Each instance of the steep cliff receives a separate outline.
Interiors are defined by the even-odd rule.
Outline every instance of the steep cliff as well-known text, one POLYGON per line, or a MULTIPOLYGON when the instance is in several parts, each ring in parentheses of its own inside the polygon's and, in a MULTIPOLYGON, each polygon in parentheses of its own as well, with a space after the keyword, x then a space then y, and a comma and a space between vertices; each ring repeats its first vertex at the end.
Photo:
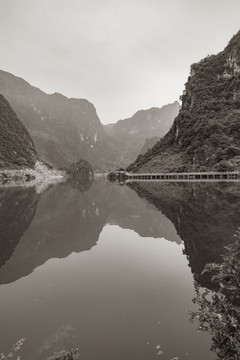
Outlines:
POLYGON ((32 140, 26 128, 17 117, 15 113, 6 99, 0 94, 0 168, 15 168, 28 167, 33 168, 36 160, 36 151, 33 144, 32 140))
POLYGON ((32 86, 24 80, 4 71, 0 71, 0 91, 6 98, 9 102, 19 118, 29 131, 38 152, 42 159, 47 161, 57 167, 66 167, 82 158, 88 160, 93 166, 95 170, 106 170, 117 165, 114 162, 114 147, 105 132, 94 107, 91 103, 83 99, 70 99, 62 95, 57 93, 50 95, 47 94, 37 88, 32 86))
POLYGON ((125 167, 135 160, 137 156, 142 150, 145 144, 146 139, 150 139, 152 146, 162 137, 167 133, 173 123, 174 118, 176 117, 179 111, 179 104, 176 100, 174 103, 166 105, 160 108, 155 107, 147 110, 142 110, 138 111, 131 117, 123 120, 119 120, 116 124, 109 124, 104 127, 107 134, 111 136, 113 139, 119 155, 118 160, 118 166, 125 167))
POLYGON ((139 156, 135 162, 128 167, 129 171, 137 172, 160 171, 214 170, 240 170, 240 164, 240 45, 240 32, 238 32, 223 51, 217 55, 208 56, 198 63, 191 65, 191 73, 185 86, 185 89, 181 97, 182 103, 182 107, 171 128, 164 138, 159 141, 154 147, 145 154, 139 156))

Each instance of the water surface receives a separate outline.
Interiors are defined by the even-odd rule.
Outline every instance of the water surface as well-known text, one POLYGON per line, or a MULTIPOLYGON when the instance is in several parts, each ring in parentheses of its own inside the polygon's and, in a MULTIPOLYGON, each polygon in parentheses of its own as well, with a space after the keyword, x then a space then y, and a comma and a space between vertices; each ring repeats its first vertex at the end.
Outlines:
POLYGON ((169 360, 177 357, 181 359, 216 359, 210 350, 211 340, 210 334, 197 332, 197 325, 190 322, 188 311, 196 309, 191 300, 195 296, 194 279, 201 285, 211 287, 209 278, 200 274, 207 262, 214 260, 219 261, 224 246, 232 241, 232 237, 239 224, 238 204, 240 191, 239 184, 209 184, 145 183, 120 186, 103 180, 95 180, 91 187, 74 188, 69 184, 58 184, 39 195, 32 189, 8 189, 0 191, 0 297, 1 301, 0 312, 0 351, 7 352, 18 339, 27 338, 21 350, 21 359, 45 359, 56 351, 73 347, 79 347, 80 360, 110 359, 160 359, 169 360))

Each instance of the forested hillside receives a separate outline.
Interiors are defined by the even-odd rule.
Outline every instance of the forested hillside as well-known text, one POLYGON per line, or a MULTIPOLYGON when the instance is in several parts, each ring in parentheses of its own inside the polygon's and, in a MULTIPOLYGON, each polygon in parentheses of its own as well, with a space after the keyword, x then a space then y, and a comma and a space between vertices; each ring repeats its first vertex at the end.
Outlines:
POLYGON ((0 168, 13 168, 28 167, 33 168, 37 157, 35 149, 31 138, 27 130, 17 117, 15 113, 6 99, 1 95, 0 96, 0 161, 0 168))
POLYGON ((181 97, 182 105, 179 114, 176 118, 169 132, 151 149, 145 154, 139 156, 135 162, 128 167, 128 171, 139 172, 181 171, 230 170, 240 170, 240 32, 238 32, 223 51, 217 55, 212 55, 191 66, 191 72, 181 97))

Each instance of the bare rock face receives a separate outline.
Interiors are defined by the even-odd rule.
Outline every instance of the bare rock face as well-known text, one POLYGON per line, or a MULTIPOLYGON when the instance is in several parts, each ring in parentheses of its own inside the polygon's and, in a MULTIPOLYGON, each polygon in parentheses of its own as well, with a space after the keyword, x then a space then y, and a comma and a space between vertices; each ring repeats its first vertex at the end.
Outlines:
POLYGON ((1 94, 0 96, 0 169, 11 168, 15 168, 28 167, 33 168, 37 157, 33 142, 26 128, 20 121, 8 102, 1 94))
POLYGON ((136 161, 128 168, 129 171, 138 172, 138 171, 145 172, 151 171, 156 172, 166 171, 233 170, 240 170, 240 52, 240 31, 232 39, 224 50, 219 54, 210 56, 191 66, 191 73, 186 84, 185 89, 181 97, 182 103, 182 107, 171 128, 164 138, 159 141, 153 148, 144 155, 140 155, 136 161))

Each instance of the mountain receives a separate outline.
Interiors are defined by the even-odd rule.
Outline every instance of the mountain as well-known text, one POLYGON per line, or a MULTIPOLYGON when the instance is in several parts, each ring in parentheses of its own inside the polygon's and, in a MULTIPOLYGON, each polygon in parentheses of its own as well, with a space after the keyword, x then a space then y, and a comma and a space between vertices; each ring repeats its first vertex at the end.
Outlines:
POLYGON ((168 131, 179 110, 179 105, 177 101, 172 104, 166 105, 161 108, 154 108, 139 111, 130 118, 118 121, 116 124, 102 125, 94 107, 90 102, 84 99, 68 98, 58 93, 50 95, 31 85, 23 79, 4 71, 0 70, 0 92, 7 99, 21 121, 29 131, 36 149, 41 159, 58 168, 67 167, 81 159, 89 161, 95 171, 111 171, 120 166, 126 167, 135 159, 145 145, 145 141, 149 137, 151 146, 168 131))
POLYGON ((141 110, 137 112, 131 117, 123 120, 119 120, 116 124, 111 124, 105 125, 105 130, 109 136, 113 138, 120 156, 118 160, 119 161, 118 165, 124 167, 136 159, 137 155, 141 152, 147 138, 150 138, 151 144, 154 145, 156 141, 167 133, 179 111, 179 104, 176 100, 174 103, 166 105, 160 108, 153 108, 146 110, 141 110))
POLYGON ((28 82, 7 72, 0 71, 0 91, 6 98, 9 102, 19 118, 27 128, 32 138, 38 153, 42 159, 57 167, 66 167, 82 158, 88 160, 93 166, 95 170, 108 170, 116 166, 113 159, 117 157, 111 138, 107 136, 92 104, 86 100, 80 99, 69 98, 57 93, 49 95, 35 87, 31 86, 28 82))
POLYGON ((17 116, 6 99, 1 95, 0 96, 0 161, 0 168, 13 168, 28 167, 33 168, 37 157, 33 142, 26 128, 17 117, 17 116))
POLYGON ((182 102, 182 107, 171 128, 164 138, 157 142, 155 146, 145 154, 139 156, 135 162, 128 167, 128 170, 134 172, 158 172, 218 170, 240 170, 240 49, 240 30, 232 39, 224 50, 218 54, 209 56, 199 62, 191 66, 191 73, 185 86, 185 89, 181 98, 182 102))

